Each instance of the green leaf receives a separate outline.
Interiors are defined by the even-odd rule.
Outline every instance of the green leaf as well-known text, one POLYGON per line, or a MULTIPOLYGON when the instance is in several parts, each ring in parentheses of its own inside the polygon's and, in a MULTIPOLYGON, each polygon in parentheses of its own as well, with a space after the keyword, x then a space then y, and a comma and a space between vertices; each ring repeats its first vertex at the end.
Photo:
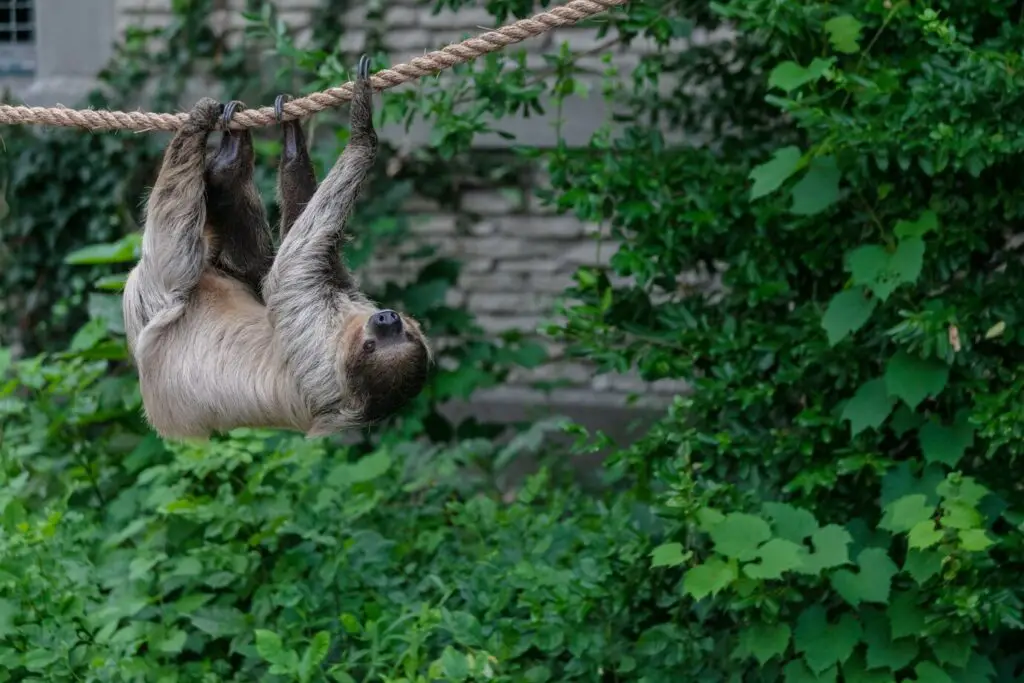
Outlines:
POLYGON ((739 646, 740 650, 755 657, 761 666, 774 657, 783 655, 787 649, 791 636, 791 630, 785 623, 773 624, 756 623, 741 630, 739 636, 739 646))
POLYGON ((956 683, 937 665, 928 661, 922 661, 917 664, 914 669, 916 676, 917 683, 956 683))
POLYGON ((923 265, 923 259, 925 251, 925 242, 919 237, 910 237, 900 241, 896 249, 889 259, 888 269, 894 276, 897 284, 910 284, 918 281, 923 265))
POLYGON ((957 683, 990 683, 996 676, 996 671, 990 659, 984 655, 975 652, 971 652, 967 665, 961 670, 954 670, 951 674, 957 683))
POLYGON ((15 603, 9 599, 0 598, 0 640, 8 636, 15 634, 17 630, 14 624, 14 618, 18 611, 15 603))
POLYGON ((949 499, 944 501, 943 506, 944 513, 941 520, 943 526, 956 529, 976 529, 982 526, 984 519, 979 511, 971 504, 965 501, 957 499, 949 499))
POLYGON ((895 678, 891 673, 883 671, 868 671, 862 657, 859 653, 851 657, 842 667, 843 679, 845 683, 895 683, 895 678))
POLYGON ((684 555, 682 543, 668 543, 660 545, 651 552, 652 560, 651 567, 670 566, 676 566, 685 562, 693 554, 688 550, 684 555))
POLYGON ((22 663, 25 668, 35 672, 44 672, 55 662, 60 658, 60 653, 54 649, 48 648, 35 648, 28 651, 23 657, 22 663))
POLYGON ((915 410, 922 401, 929 396, 935 397, 945 388, 949 375, 949 365, 938 361, 922 359, 912 355, 901 349, 889 360, 884 377, 889 394, 903 400, 911 410, 915 410))
POLYGON ((948 633, 934 637, 931 646, 936 659, 939 663, 961 669, 967 666, 977 643, 975 636, 971 633, 948 634, 948 633))
POLYGON ((100 290, 118 292, 123 291, 128 275, 126 272, 121 274, 101 276, 93 282, 93 286, 100 290))
POLYGON ((883 507, 906 495, 914 493, 925 495, 927 502, 938 506, 939 497, 936 491, 937 487, 945 478, 944 472, 938 466, 928 466, 921 470, 919 477, 911 471, 911 464, 909 460, 904 460, 890 467, 883 477, 880 501, 883 507))
POLYGON ((76 250, 65 256, 64 262, 73 265, 89 265, 132 262, 137 260, 137 250, 141 243, 141 234, 133 233, 115 242, 106 244, 93 244, 76 250))
POLYGON ((851 273, 854 284, 871 286, 875 284, 887 268, 889 263, 889 254, 883 246, 877 245, 864 245, 851 250, 846 254, 845 265, 847 271, 851 273))
POLYGON ((812 535, 811 540, 814 547, 814 552, 804 558, 802 573, 819 574, 824 570, 850 563, 849 552, 849 546, 853 540, 849 532, 841 526, 830 524, 817 531, 812 535))
POLYGON ((214 637, 223 637, 239 635, 247 630, 245 615, 235 607, 217 606, 215 607, 203 607, 191 615, 190 619, 195 627, 214 637))
POLYGON ((800 543, 806 538, 818 530, 819 526, 813 514, 806 509, 798 508, 786 503, 767 502, 762 505, 762 511, 771 521, 775 536, 780 537, 795 543, 800 543))
POLYGON ((173 604, 174 609, 181 615, 188 615, 201 607, 214 598, 213 595, 206 593, 194 593, 185 595, 173 604))
POLYGON ((455 642, 468 647, 480 647, 484 639, 482 627, 478 619, 474 614, 463 611, 452 611, 448 613, 449 619, 447 626, 455 642))
POLYGON ((938 225, 938 220, 936 214, 930 210, 925 210, 916 221, 898 221, 893 231, 899 240, 911 237, 922 237, 930 231, 937 229, 938 225))
POLYGON ((922 494, 909 494, 902 497, 885 506, 883 516, 879 523, 879 527, 895 533, 907 532, 921 522, 931 520, 936 511, 936 506, 928 505, 926 497, 922 494))
POLYGON ((837 202, 839 198, 839 185, 841 174, 833 155, 813 158, 805 174, 794 186, 791 193, 792 202, 790 208, 790 212, 796 215, 808 216, 818 214, 837 202))
POLYGON ((350 613, 341 613, 340 620, 343 629, 350 634, 356 634, 360 632, 362 628, 357 618, 350 613))
POLYGON ((697 512, 697 519, 700 529, 706 533, 710 533, 713 528, 719 524, 725 519, 725 515, 716 509, 711 507, 702 507, 697 512))
POLYGON ((994 540, 989 537, 984 529, 967 529, 958 531, 961 547, 970 552, 980 552, 986 550, 994 544, 994 540))
POLYGON ((549 667, 541 665, 534 665, 523 674, 525 683, 545 683, 551 679, 551 672, 549 667))
POLYGON ((892 418, 889 424, 890 428, 897 437, 901 437, 907 432, 920 426, 924 422, 925 417, 908 409, 905 404, 901 404, 897 409, 892 418))
POLYGON ((885 668, 895 671, 903 668, 916 658, 919 651, 919 646, 917 640, 913 638, 893 639, 889 622, 885 615, 873 610, 863 612, 862 619, 864 624, 863 638, 867 646, 866 651, 866 665, 869 670, 874 669, 885 668))
POLYGON ((921 427, 918 433, 920 446, 926 461, 942 463, 954 468, 963 456, 967 448, 974 444, 974 429, 961 418, 953 425, 948 427, 935 422, 930 422, 921 427))
POLYGON ((848 603, 855 607, 862 602, 887 603, 892 579, 899 569, 882 548, 865 548, 858 556, 857 560, 860 570, 857 574, 845 569, 837 570, 831 577, 831 585, 848 603))
POLYGON ((791 176, 797 171, 802 157, 800 150, 794 146, 787 146, 776 151, 771 160, 752 169, 748 176, 753 182, 750 199, 755 200, 776 190, 791 176))
POLYGON ((765 580, 780 579, 785 572, 802 566, 803 562, 802 558, 806 550, 800 545, 784 539, 775 538, 770 540, 758 549, 760 563, 754 564, 749 564, 744 567, 744 573, 751 578, 765 580))
POLYGON ((696 600, 700 600, 709 595, 715 595, 720 591, 730 586, 738 578, 735 564, 724 561, 716 557, 711 557, 703 564, 689 569, 684 576, 683 585, 683 590, 696 600))
POLYGON ((74 351, 85 351, 93 348, 100 342, 108 337, 108 333, 106 323, 101 319, 92 319, 77 330, 70 343, 69 350, 74 351))
POLYGON ((768 82, 769 88, 779 88, 787 93, 798 88, 802 85, 812 80, 812 78, 806 68, 791 60, 787 60, 776 65, 769 74, 768 82))
POLYGON ((789 662, 783 669, 785 683, 833 683, 837 680, 838 668, 833 668, 817 674, 813 673, 802 660, 797 659, 789 662))
POLYGON ((918 585, 922 585, 929 579, 939 573, 941 569, 943 556, 937 551, 911 549, 908 552, 903 565, 903 571, 910 575, 918 585))
POLYGON ((852 398, 848 400, 842 411, 841 419, 848 420, 851 426, 851 436, 855 436, 866 428, 877 428, 883 423, 890 413, 896 400, 888 395, 884 379, 879 378, 864 382, 852 398))
POLYGON ((328 474, 326 482, 329 487, 349 486, 374 480, 384 475, 392 465, 392 458, 386 450, 381 449, 363 457, 354 463, 342 463, 338 465, 328 474))
POLYGON ((836 624, 829 624, 823 605, 812 605, 803 611, 799 617, 794 637, 795 650, 803 654, 808 666, 816 674, 820 674, 836 664, 841 664, 848 659, 861 639, 861 625, 852 614, 844 613, 836 624))
POLYGON ((462 681, 469 677, 470 671, 469 663, 465 655, 457 651, 450 646, 446 646, 440 659, 444 671, 446 676, 456 681, 462 681))
POLYGON ((903 591, 894 593, 887 612, 891 627, 891 635, 894 640, 907 636, 920 636, 925 626, 925 612, 917 605, 918 595, 915 591, 903 591))
POLYGON ((882 245, 865 245, 849 251, 846 258, 846 268, 851 274, 854 284, 865 285, 881 300, 885 301, 899 285, 915 282, 919 276, 923 265, 924 243, 920 238, 912 237, 901 241, 891 255, 882 245))
POLYGON ((860 34, 864 25, 850 14, 845 14, 833 18, 826 22, 824 27, 829 37, 829 41, 836 50, 843 53, 852 54, 860 50, 859 44, 860 34))
POLYGON ((179 629, 172 629, 169 633, 164 636, 157 645, 157 649, 162 652, 169 654, 179 654, 183 649, 187 639, 187 633, 179 629))
POLYGON ((917 656, 919 648, 915 639, 905 638, 897 641, 880 640, 869 640, 866 652, 867 666, 872 669, 887 668, 893 671, 901 669, 912 661, 917 656))
POLYGON ((830 346, 834 346, 849 335, 859 330, 870 318, 878 302, 878 298, 870 297, 864 287, 858 286, 838 292, 830 301, 822 318, 822 326, 826 332, 830 346))
POLYGON ((834 58, 825 59, 815 58, 808 67, 804 67, 793 61, 785 61, 780 63, 773 68, 769 76, 768 82, 769 88, 778 88, 788 93, 807 83, 820 79, 834 63, 834 58))
POLYGON ((944 535, 942 530, 937 528, 936 524, 933 520, 929 519, 916 524, 909 530, 908 537, 908 547, 911 549, 926 549, 940 542, 944 535))
POLYGON ((714 543, 716 552, 743 561, 754 560, 757 556, 757 548, 771 537, 771 531, 767 522, 760 518, 749 514, 741 513, 730 513, 723 521, 712 529, 709 535, 714 543))
POLYGON ((330 635, 328 631, 322 630, 316 633, 312 639, 308 647, 304 656, 304 661, 308 661, 310 671, 314 668, 319 666, 326 658, 329 651, 330 643, 330 635))
POLYGON ((280 660, 283 654, 283 645, 280 637, 275 633, 271 631, 262 629, 255 629, 255 644, 257 651, 263 659, 270 663, 274 663, 280 660))
POLYGON ((950 499, 955 499, 959 502, 971 506, 977 506, 992 491, 986 486, 979 484, 975 478, 970 476, 960 476, 957 484, 953 487, 952 483, 943 476, 941 481, 936 488, 937 492, 945 498, 950 499))

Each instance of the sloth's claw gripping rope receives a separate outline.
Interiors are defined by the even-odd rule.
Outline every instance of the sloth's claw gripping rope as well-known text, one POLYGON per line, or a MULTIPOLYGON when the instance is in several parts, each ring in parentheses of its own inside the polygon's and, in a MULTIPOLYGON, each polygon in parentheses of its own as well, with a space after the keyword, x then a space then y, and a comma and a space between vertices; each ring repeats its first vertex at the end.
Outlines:
MULTIPOLYGON (((565 4, 534 16, 449 46, 373 74, 371 84, 376 91, 388 89, 472 60, 480 56, 544 33, 558 27, 571 25, 617 6, 624 5, 629 0, 571 0, 565 4)), ((0 105, 0 124, 35 124, 82 128, 88 130, 174 131, 180 128, 188 113, 175 114, 95 110, 75 110, 59 106, 54 108, 0 105)), ((280 107, 266 107, 236 111, 227 126, 231 129, 248 129, 306 117, 351 100, 354 83, 350 83, 283 103, 280 107)))
POLYGON ((368 79, 370 72, 370 58, 364 53, 360 58, 357 67, 357 77, 361 80, 368 79))
POLYGON ((233 117, 238 110, 244 110, 244 104, 237 100, 231 100, 228 104, 224 105, 222 117, 222 125, 225 129, 229 127, 233 117))
POLYGON ((287 94, 279 94, 276 98, 273 106, 276 122, 280 124, 284 121, 283 105, 287 101, 289 101, 293 98, 287 94))

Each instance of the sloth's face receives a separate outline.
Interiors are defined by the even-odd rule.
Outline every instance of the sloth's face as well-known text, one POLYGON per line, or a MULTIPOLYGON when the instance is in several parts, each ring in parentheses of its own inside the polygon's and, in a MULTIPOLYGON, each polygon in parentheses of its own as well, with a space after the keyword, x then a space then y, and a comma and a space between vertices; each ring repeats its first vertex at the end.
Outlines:
POLYGON ((363 423, 371 423, 389 417, 418 395, 426 382, 430 360, 430 352, 418 323, 413 319, 385 308, 352 321, 346 334, 343 365, 352 406, 360 412, 363 423))

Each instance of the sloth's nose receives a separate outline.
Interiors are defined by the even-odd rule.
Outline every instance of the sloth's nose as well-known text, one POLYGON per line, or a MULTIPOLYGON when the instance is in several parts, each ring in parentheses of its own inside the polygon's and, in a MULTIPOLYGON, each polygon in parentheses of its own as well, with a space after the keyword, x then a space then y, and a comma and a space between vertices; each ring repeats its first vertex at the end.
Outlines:
POLYGON ((376 334, 383 336, 389 336, 397 334, 402 331, 402 323, 398 314, 394 310, 386 309, 378 312, 371 317, 371 326, 376 334))

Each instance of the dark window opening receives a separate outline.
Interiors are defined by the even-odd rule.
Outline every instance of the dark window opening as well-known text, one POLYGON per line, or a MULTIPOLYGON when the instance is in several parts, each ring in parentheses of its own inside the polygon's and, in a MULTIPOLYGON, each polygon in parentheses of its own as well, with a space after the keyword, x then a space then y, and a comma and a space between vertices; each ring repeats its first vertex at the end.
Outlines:
POLYGON ((13 74, 33 73, 35 65, 35 41, 36 37, 34 5, 34 0, 0 0, 0 73, 13 74))

